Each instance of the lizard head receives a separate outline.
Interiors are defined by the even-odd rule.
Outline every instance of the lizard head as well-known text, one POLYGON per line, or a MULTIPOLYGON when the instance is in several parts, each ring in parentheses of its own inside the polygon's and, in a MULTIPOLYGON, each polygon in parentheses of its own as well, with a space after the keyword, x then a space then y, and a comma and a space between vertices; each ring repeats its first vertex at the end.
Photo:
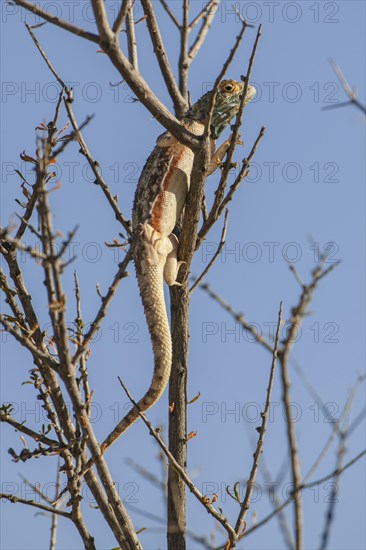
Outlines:
MULTIPOLYGON (((241 83, 233 80, 224 80, 219 84, 214 107, 211 122, 211 134, 214 139, 217 139, 236 114, 239 108, 245 83, 245 77, 241 83)), ((213 92, 211 91, 201 97, 187 112, 186 116, 195 120, 199 120, 203 122, 206 118, 209 109, 210 101, 213 92)), ((256 92, 255 86, 248 85, 245 101, 245 104, 249 103, 255 96, 256 92)))

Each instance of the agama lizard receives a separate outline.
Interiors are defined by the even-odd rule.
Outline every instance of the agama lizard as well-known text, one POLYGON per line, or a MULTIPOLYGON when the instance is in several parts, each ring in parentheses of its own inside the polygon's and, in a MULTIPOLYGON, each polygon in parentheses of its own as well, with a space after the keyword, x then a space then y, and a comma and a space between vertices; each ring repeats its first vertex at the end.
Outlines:
MULTIPOLYGON (((177 238, 172 232, 181 215, 190 186, 190 178, 193 165, 194 155, 190 148, 182 144, 168 130, 158 138, 156 146, 147 161, 140 176, 133 205, 133 233, 136 240, 134 251, 134 260, 138 284, 152 343, 154 358, 154 368, 152 380, 146 393, 137 405, 140 411, 144 412, 157 402, 162 394, 169 380, 172 360, 172 343, 164 296, 164 279, 169 286, 177 284, 177 276, 180 265, 185 262, 177 260, 177 238)), ((232 80, 224 80, 219 85, 211 120, 211 160, 208 171, 208 175, 214 172, 221 163, 230 145, 230 138, 223 143, 215 153, 215 141, 227 126, 238 111, 245 83, 232 80)), ((205 123, 213 91, 207 93, 188 110, 182 121, 184 127, 197 136, 204 134, 205 123)), ((101 448, 103 452, 124 432, 136 421, 139 415, 137 408, 133 407, 104 441, 101 448)), ((245 103, 249 103, 256 94, 255 87, 248 85, 245 103)))

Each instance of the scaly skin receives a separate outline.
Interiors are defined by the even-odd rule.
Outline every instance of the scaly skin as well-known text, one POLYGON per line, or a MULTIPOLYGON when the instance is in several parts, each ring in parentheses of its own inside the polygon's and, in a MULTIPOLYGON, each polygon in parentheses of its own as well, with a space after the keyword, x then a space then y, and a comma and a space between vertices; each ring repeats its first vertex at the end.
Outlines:
MULTIPOLYGON (((164 391, 169 379, 172 360, 172 347, 171 336, 164 297, 164 278, 169 286, 177 284, 176 279, 180 263, 176 255, 178 241, 172 232, 181 215, 189 188, 194 156, 191 150, 176 140, 168 131, 157 139, 157 145, 146 162, 138 183, 133 208, 133 230, 136 241, 134 251, 134 260, 138 284, 153 348, 154 360, 154 368, 152 380, 145 395, 121 421, 102 444, 103 452, 136 421, 139 415, 138 410, 144 412, 157 402, 164 391)), ((227 79, 220 84, 212 117, 211 134, 216 140, 238 111, 244 84, 227 79)), ((182 122, 186 128, 196 135, 202 135, 212 92, 208 92, 187 112, 182 122)), ((208 174, 212 173, 222 161, 230 144, 230 138, 215 152, 215 141, 211 138, 211 152, 212 156, 208 174)), ((245 102, 249 103, 255 94, 255 88, 249 85, 245 102)))

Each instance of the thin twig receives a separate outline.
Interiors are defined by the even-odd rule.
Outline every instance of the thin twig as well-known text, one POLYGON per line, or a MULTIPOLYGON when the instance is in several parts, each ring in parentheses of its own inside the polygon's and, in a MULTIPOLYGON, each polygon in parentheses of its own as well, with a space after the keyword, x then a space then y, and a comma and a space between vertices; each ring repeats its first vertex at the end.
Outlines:
POLYGON ((251 471, 247 485, 246 492, 236 524, 235 530, 238 535, 243 526, 245 531, 245 518, 250 506, 250 501, 255 481, 262 449, 268 420, 268 416, 271 400, 271 395, 273 386, 275 369, 277 358, 280 331, 282 320, 282 303, 281 301, 279 310, 277 326, 270 373, 265 408, 261 415, 262 419, 262 423, 260 428, 257 446, 253 456, 254 459, 251 471))
POLYGON ((349 435, 359 426, 361 422, 365 420, 366 406, 365 406, 351 423, 349 429, 349 435))
MULTIPOLYGON (((82 346, 83 341, 83 337, 82 330, 84 326, 81 310, 81 301, 79 284, 78 277, 76 270, 75 269, 74 275, 76 304, 77 316, 75 320, 76 321, 77 331, 76 339, 78 347, 82 346)), ((88 373, 86 365, 86 359, 84 354, 81 354, 79 364, 79 369, 82 381, 83 387, 85 404, 86 408, 86 412, 90 418, 91 397, 92 397, 88 380, 88 373)), ((85 439, 82 444, 85 445, 85 439)))
MULTIPOLYGON (((48 301, 50 305, 49 312, 54 333, 53 337, 59 359, 62 366, 59 370, 71 400, 78 430, 81 428, 89 449, 93 456, 105 494, 91 472, 86 478, 87 482, 95 497, 104 517, 110 526, 119 544, 129 550, 141 548, 131 521, 121 501, 103 457, 100 456, 100 450, 88 416, 85 411, 85 407, 76 378, 75 369, 71 362, 69 347, 69 341, 66 323, 66 301, 61 278, 62 266, 58 256, 53 254, 55 247, 55 235, 46 184, 47 169, 49 155, 52 145, 49 139, 39 140, 37 150, 37 178, 40 184, 40 190, 37 208, 40 222, 43 251, 51 257, 50 262, 45 263, 44 268, 48 301), (110 506, 106 503, 107 497, 110 506)), ((66 470, 69 475, 69 481, 72 485, 71 492, 73 507, 72 517, 84 542, 85 547, 91 550, 95 548, 94 541, 86 528, 83 517, 80 512, 79 488, 76 475, 70 475, 72 466, 70 462, 66 470)), ((81 450, 83 463, 87 462, 87 454, 81 450)), ((78 438, 79 434, 75 429, 75 434, 78 438)))
POLYGON ((219 245, 214 255, 210 261, 207 266, 191 287, 190 290, 190 294, 194 291, 204 278, 207 274, 220 254, 226 240, 226 236, 229 210, 227 209, 225 213, 224 223, 221 236, 219 245))
POLYGON ((129 234, 131 233, 129 222, 125 218, 120 210, 116 200, 113 196, 108 186, 101 175, 98 168, 99 164, 92 158, 72 110, 70 98, 70 92, 53 66, 28 25, 27 28, 29 32, 47 65, 55 77, 62 87, 66 91, 67 97, 64 101, 65 106, 69 116, 70 121, 74 129, 75 136, 80 145, 82 154, 85 156, 96 178, 96 183, 98 183, 112 208, 117 219, 129 234))
MULTIPOLYGON (((362 381, 358 378, 348 397, 344 410, 342 428, 340 431, 339 445, 336 460, 336 470, 338 471, 342 468, 346 451, 346 444, 349 434, 349 424, 352 405, 358 389, 362 381)), ((328 503, 323 530, 321 535, 320 550, 326 550, 330 536, 332 525, 334 521, 336 503, 338 502, 336 497, 338 490, 340 474, 335 474, 333 485, 328 503)), ((341 424, 339 420, 337 424, 341 424)))
POLYGON ((95 334, 99 328, 101 323, 107 312, 107 310, 120 282, 124 277, 128 276, 128 272, 126 270, 128 264, 132 258, 132 248, 130 247, 123 261, 119 266, 119 268, 106 294, 103 298, 102 303, 88 331, 84 336, 82 343, 77 350, 72 358, 72 363, 75 365, 79 360, 81 356, 86 350, 95 334))
POLYGON ((265 128, 262 127, 256 139, 249 155, 246 159, 244 159, 242 167, 237 177, 224 198, 224 192, 226 184, 225 180, 221 180, 215 194, 215 198, 214 203, 208 216, 204 222, 199 232, 196 246, 199 247, 209 231, 228 204, 232 199, 240 184, 246 175, 252 159, 256 152, 258 146, 265 133, 265 128))
POLYGON ((128 57, 131 64, 136 71, 138 71, 138 57, 136 37, 135 29, 135 25, 133 11, 133 5, 131 0, 129 0, 129 6, 127 11, 126 22, 126 28, 128 51, 128 57))
POLYGON ((198 287, 204 291, 214 300, 222 307, 242 326, 244 330, 248 331, 258 343, 262 345, 265 349, 271 353, 273 353, 273 348, 269 341, 252 326, 252 324, 247 321, 242 313, 238 313, 234 311, 232 307, 226 302, 216 293, 212 290, 208 284, 202 284, 198 287))
POLYGON ((140 417, 148 428, 150 433, 158 443, 160 447, 169 460, 170 467, 174 469, 182 479, 192 493, 206 509, 208 513, 214 517, 224 528, 228 533, 230 540, 236 541, 236 534, 233 528, 230 524, 227 518, 217 511, 207 500, 201 492, 197 488, 190 479, 184 469, 180 466, 171 453, 157 431, 153 427, 144 414, 140 411, 137 403, 132 397, 128 389, 118 376, 120 383, 131 402, 137 409, 140 417))
POLYGON ((234 194, 237 190, 241 182, 246 175, 250 166, 250 163, 254 155, 261 140, 264 136, 266 129, 265 127, 262 127, 257 137, 247 158, 243 162, 242 167, 237 177, 234 182, 230 187, 229 191, 225 197, 222 201, 218 209, 218 216, 220 216, 223 211, 227 206, 232 199, 234 194))
MULTIPOLYGON (((359 377, 356 382, 353 390, 352 390, 338 419, 335 423, 327 423, 332 427, 332 431, 328 439, 324 445, 314 463, 304 478, 302 483, 306 483, 308 479, 310 479, 326 455, 334 439, 338 434, 342 439, 343 435, 343 430, 341 430, 341 423, 345 416, 348 412, 350 405, 350 399, 351 395, 354 395, 360 384, 364 381, 364 377, 359 377)), ((352 423, 347 431, 349 437, 351 430, 352 423)), ((325 413, 324 408, 326 407, 322 407, 323 414, 325 413)))
MULTIPOLYGON (((273 483, 271 475, 264 456, 261 457, 262 474, 266 482, 268 489, 269 500, 270 500, 272 504, 274 509, 278 508, 280 505, 280 498, 278 489, 280 484, 277 478, 275 483, 273 483)), ((293 550, 295 546, 289 524, 286 515, 282 510, 277 511, 277 517, 280 531, 284 539, 285 544, 289 550, 293 550)), ((287 457, 285 457, 286 463, 286 471, 287 469, 287 457)))
POLYGON ((131 0, 121 0, 121 6, 118 14, 112 28, 113 32, 118 36, 122 28, 123 23, 126 18, 129 9, 131 4, 131 0))
POLYGON ((199 22, 203 17, 207 16, 207 13, 212 10, 212 11, 216 11, 216 8, 219 4, 220 0, 209 0, 208 2, 202 9, 192 20, 189 25, 190 29, 192 30, 199 22))
POLYGON ((187 106, 184 94, 182 94, 178 87, 172 70, 169 61, 157 21, 155 15, 153 4, 151 0, 140 0, 146 17, 146 21, 151 41, 153 45, 155 55, 159 64, 160 69, 171 98, 172 98, 177 116, 180 117, 185 111, 187 106))
POLYGON ((12 426, 18 431, 27 435, 33 439, 37 442, 41 442, 46 445, 55 448, 55 450, 59 450, 59 442, 55 440, 51 439, 44 435, 40 434, 29 428, 23 423, 18 422, 9 414, 0 411, 0 422, 4 422, 12 426))
POLYGON ((299 486, 298 491, 305 489, 312 488, 321 484, 336 476, 340 475, 354 464, 366 454, 366 449, 363 450, 351 460, 343 466, 339 468, 337 468, 329 474, 328 474, 321 478, 313 482, 303 484, 299 486))
POLYGON ((98 168, 99 164, 92 157, 82 135, 70 104, 66 99, 64 103, 69 116, 70 120, 75 132, 76 138, 81 148, 81 152, 87 160, 96 178, 96 182, 101 188, 103 192, 114 212, 117 220, 124 228, 128 234, 131 234, 130 222, 125 218, 120 209, 107 184, 104 180, 98 168))
MULTIPOLYGON (((208 217, 199 232, 196 246, 198 247, 212 226, 217 220, 239 186, 240 183, 247 173, 250 162, 255 153, 260 141, 264 134, 266 128, 262 128, 252 148, 250 155, 243 161, 243 165, 234 183, 224 199, 224 194, 229 174, 232 164, 232 160, 235 148, 238 141, 240 127, 242 123, 242 116, 245 106, 245 99, 249 83, 249 81, 261 33, 261 25, 258 29, 255 41, 252 50, 251 56, 248 67, 242 98, 233 129, 230 145, 227 152, 226 159, 220 180, 217 188, 215 192, 215 198, 208 217)), ((243 34, 248 25, 245 21, 242 21, 242 30, 237 39, 237 41, 231 53, 232 56, 238 47, 243 34)))
POLYGON ((197 24, 201 17, 204 17, 204 19, 195 40, 189 50, 188 54, 189 64, 191 64, 194 59, 197 55, 200 50, 209 31, 213 22, 213 20, 217 12, 216 8, 219 4, 219 0, 211 0, 204 8, 198 16, 193 20, 189 26, 190 31, 197 24))
POLYGON ((20 473, 20 477, 27 486, 28 486, 36 493, 46 502, 51 505, 53 505, 53 504, 52 500, 48 498, 48 496, 43 493, 39 486, 40 485, 35 485, 22 475, 20 473))
POLYGON ((35 507, 44 511, 59 515, 66 518, 71 519, 71 513, 60 510, 56 508, 45 505, 41 503, 38 503, 32 500, 28 500, 11 495, 10 494, 0 493, 0 499, 3 498, 13 503, 22 503, 31 506, 35 507))
POLYGON ((156 475, 130 458, 125 461, 128 466, 142 477, 148 481, 153 485, 160 490, 165 494, 166 492, 166 484, 159 479, 156 475))
POLYGON ((97 43, 99 42, 99 36, 96 34, 87 31, 67 21, 63 20, 56 16, 45 11, 36 3, 35 4, 27 0, 12 0, 15 4, 20 6, 24 8, 45 20, 74 34, 89 41, 97 43))
POLYGON ((188 92, 188 77, 190 65, 190 61, 188 57, 188 45, 190 29, 189 28, 189 18, 190 0, 182 0, 182 9, 183 13, 182 18, 182 22, 180 28, 180 51, 178 67, 179 67, 179 88, 181 93, 183 97, 187 100, 188 92))
POLYGON ((338 78, 343 89, 349 98, 349 101, 344 103, 340 103, 323 107, 323 110, 333 108, 338 108, 342 106, 355 105, 359 109, 366 115, 366 105, 362 104, 358 98, 356 91, 352 89, 345 77, 340 67, 333 60, 329 60, 331 65, 338 78))
POLYGON ((165 0, 160 0, 160 2, 164 8, 166 12, 169 16, 177 28, 180 29, 180 23, 176 17, 171 10, 168 4, 165 0))
POLYGON ((1 267, 0 268, 0 288, 4 293, 6 297, 5 301, 9 306, 16 320, 17 325, 26 329, 26 321, 23 313, 20 308, 16 299, 17 294, 14 290, 10 288, 7 278, 1 267))
MULTIPOLYGON (((55 550, 56 546, 56 541, 58 521, 58 515, 53 513, 52 518, 51 530, 50 545, 50 550, 55 550)), ((55 491, 55 497, 57 497, 60 488, 61 478, 60 466, 60 462, 58 459, 57 468, 56 482, 55 491)), ((57 510, 57 504, 55 504, 53 509, 57 510)))
POLYGON ((15 329, 13 327, 6 319, 5 317, 0 315, 0 323, 8 333, 12 335, 19 343, 30 351, 34 358, 39 360, 49 367, 57 372, 60 365, 56 362, 48 355, 44 352, 35 344, 31 341, 30 336, 26 336, 15 329))
MULTIPOLYGON (((261 527, 267 523, 280 511, 281 511, 290 504, 293 500, 293 494, 300 491, 318 486, 329 480, 333 478, 337 475, 341 475, 348 469, 361 459, 362 457, 366 455, 366 449, 364 449, 351 460, 341 468, 333 471, 325 476, 313 482, 304 485, 300 485, 294 492, 293 490, 291 497, 284 501, 281 505, 252 527, 239 536, 239 539, 245 538, 261 527)), ((215 550, 225 550, 226 544, 216 547, 215 550)))
MULTIPOLYGON (((211 120, 214 108, 219 85, 231 64, 238 50, 248 25, 244 20, 241 29, 237 38, 225 61, 222 68, 215 81, 212 91, 212 93, 205 123, 205 134, 207 135, 211 124, 211 120)), ((240 124, 240 119, 237 115, 233 136, 236 134, 235 138, 233 137, 227 153, 227 159, 229 159, 229 153, 231 150, 231 157, 235 148, 240 124), (235 133, 235 128, 237 129, 235 133)), ((241 115, 243 111, 243 107, 248 86, 248 82, 245 83, 241 101, 241 115)), ((257 41, 254 46, 254 53, 255 53, 257 41)), ((226 163, 231 163, 231 158, 230 158, 226 163)), ((240 112, 240 107, 238 113, 240 112)), ((253 51, 252 56, 253 58, 253 51)))
POLYGON ((40 260, 46 260, 47 256, 38 250, 33 248, 30 246, 25 244, 18 239, 10 236, 8 232, 7 228, 2 228, 0 225, 0 246, 2 241, 13 244, 13 250, 16 249, 29 254, 32 258, 40 260))
POLYGON ((67 86, 65 84, 56 71, 52 65, 46 54, 37 39, 32 31, 30 26, 26 23, 25 24, 25 25, 29 33, 38 49, 46 63, 48 67, 60 85, 62 89, 68 90, 67 86))
POLYGON ((229 53, 217 78, 213 87, 206 119, 204 132, 205 142, 205 147, 201 146, 201 150, 195 154, 191 178, 191 185, 185 207, 185 214, 182 232, 180 237, 179 256, 184 257, 187 264, 182 266, 183 277, 186 276, 195 250, 197 249, 197 240, 200 234, 196 235, 199 222, 199 209, 202 204, 204 183, 209 163, 209 144, 207 138, 210 133, 210 126, 219 84, 229 67, 238 49, 245 32, 247 25, 244 21, 242 27, 233 47, 229 53))
MULTIPOLYGON (((76 134, 74 130, 72 133, 65 137, 58 148, 54 150, 52 155, 50 156, 50 160, 53 160, 57 158, 64 150, 70 143, 76 139, 76 134)), ((80 131, 84 129, 94 118, 94 114, 92 115, 88 115, 81 125, 80 123, 79 129, 80 131)))
POLYGON ((294 497, 295 519, 295 538, 296 550, 302 550, 303 546, 303 535, 302 506, 301 493, 296 491, 301 482, 301 473, 300 462, 297 445, 296 432, 291 406, 292 400, 290 390, 290 383, 288 369, 287 354, 279 354, 281 373, 282 389, 283 393, 282 398, 286 413, 286 425, 288 442, 291 466, 292 482, 295 489, 294 497))

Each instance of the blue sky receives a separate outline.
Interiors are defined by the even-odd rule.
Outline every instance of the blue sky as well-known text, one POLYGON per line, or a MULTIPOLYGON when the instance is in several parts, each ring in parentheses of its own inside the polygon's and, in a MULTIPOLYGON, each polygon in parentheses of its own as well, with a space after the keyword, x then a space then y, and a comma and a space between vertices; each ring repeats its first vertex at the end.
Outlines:
MULTIPOLYGON (((226 247, 206 279, 213 289, 266 335, 277 318, 279 302, 283 300, 286 319, 301 290, 287 267, 286 258, 293 260, 304 281, 308 281, 318 254, 331 242, 333 260, 342 259, 341 265, 320 284, 292 354, 327 404, 328 419, 319 414, 319 402, 310 395, 293 369, 291 373, 292 391, 303 474, 309 470, 332 429, 329 421, 341 412, 348 393, 364 366, 365 127, 361 112, 352 107, 325 111, 323 107, 346 99, 328 60, 333 57, 361 98, 365 97, 365 4, 361 1, 313 2, 236 2, 243 16, 264 28, 251 78, 259 93, 245 113, 242 137, 246 145, 237 151, 237 161, 247 154, 262 125, 268 128, 248 176, 231 204, 226 247)), ((259 408, 264 402, 271 357, 251 341, 219 306, 197 289, 191 303, 189 397, 201 392, 201 399, 189 406, 189 430, 197 430, 198 436, 189 443, 189 471, 201 492, 218 491, 219 504, 233 521, 239 511, 225 493, 225 487, 249 475, 259 408)), ((48 24, 34 31, 65 82, 75 83, 74 111, 80 124, 89 113, 96 117, 83 134, 125 215, 129 217, 137 178, 162 128, 124 86, 110 86, 121 79, 104 55, 96 54, 97 47, 48 24)), ((24 169, 18 153, 35 149, 35 126, 52 119, 58 88, 24 27, 24 11, 1 2, 2 87, 1 216, 5 226, 21 208, 13 200, 22 196, 15 169, 24 169)), ((79 225, 73 249, 78 257, 65 274, 69 323, 74 321, 73 269, 78 269, 85 322, 91 322, 100 303, 94 285, 106 291, 121 260, 106 246, 121 230, 74 143, 55 167, 62 189, 51 194, 55 228, 64 233, 79 225)), ((152 352, 131 264, 131 277, 123 281, 93 346, 88 368, 94 393, 94 426, 100 441, 123 415, 128 403, 116 382, 119 374, 136 398, 145 392, 151 376, 152 352)), ((160 475, 159 451, 139 421, 109 452, 110 467, 127 508, 132 505, 165 516, 162 495, 125 464, 128 456, 160 475)), ((360 461, 342 477, 329 549, 364 549, 365 475, 364 462, 360 461)), ((230 2, 223 2, 204 46, 191 68, 189 87, 194 102, 211 86, 240 29, 230 2)), ((17 416, 38 430, 45 421, 30 385, 20 385, 33 365, 27 353, 2 335, 1 401, 14 402, 17 416)), ((21 465, 12 463, 6 448, 22 449, 19 434, 2 425, 1 489, 29 499, 35 497, 18 475, 44 485, 51 497, 57 464, 43 458, 21 465)), ((3 503, 1 515, 3 549, 48 548, 50 520, 30 508, 3 503)), ((279 487, 281 500, 291 479, 285 462, 286 442, 278 372, 273 394, 273 412, 263 453, 274 480, 286 468, 279 487)), ((318 548, 331 485, 321 484, 318 491, 304 492, 305 549, 318 548)), ((172 109, 143 22, 136 26, 140 70, 156 94, 172 109)), ((53 12, 93 31, 94 25, 86 1, 41 3, 53 12)), ((22 262, 34 303, 44 324, 48 324, 41 270, 25 257, 22 262)), ((199 534, 214 532, 218 544, 226 538, 205 511, 188 494, 188 525, 199 534)), ((246 540, 245 549, 282 549, 285 546, 275 519, 246 540)), ((98 548, 111 548, 116 545, 85 492, 84 510, 98 548)), ((164 528, 130 511, 137 527, 149 527, 140 536, 146 549, 165 548, 164 528)), ((155 1, 171 63, 176 71, 179 42, 177 31, 155 1)), ((248 28, 243 45, 227 76, 236 79, 245 73, 256 30, 248 28)), ((220 237, 222 224, 218 224, 194 260, 192 274, 200 274, 220 237)), ((61 518, 57 548, 70 549, 82 547, 75 529, 61 518)), ((273 509, 259 473, 257 498, 251 507, 259 520, 273 509)), ((347 443, 346 461, 365 448, 364 424, 360 425, 347 443)), ((155 424, 167 422, 167 394, 147 415, 155 424)), ((314 480, 333 470, 335 464, 335 446, 316 472, 314 480)), ((364 386, 354 401, 352 417, 356 417, 364 405, 364 386)), ((208 198, 219 176, 214 174, 206 183, 208 198)), ((109 1, 108 10, 111 19, 119 2, 109 1)), ((202 2, 192 2, 192 14, 196 13, 202 2)), ((178 16, 181 2, 170 2, 178 16)), ((26 21, 33 25, 37 20, 28 14, 26 21)), ((136 18, 142 17, 140 6, 136 7, 136 18)), ((28 244, 38 245, 29 235, 28 244)), ((67 122, 63 111, 60 123, 67 122)))

